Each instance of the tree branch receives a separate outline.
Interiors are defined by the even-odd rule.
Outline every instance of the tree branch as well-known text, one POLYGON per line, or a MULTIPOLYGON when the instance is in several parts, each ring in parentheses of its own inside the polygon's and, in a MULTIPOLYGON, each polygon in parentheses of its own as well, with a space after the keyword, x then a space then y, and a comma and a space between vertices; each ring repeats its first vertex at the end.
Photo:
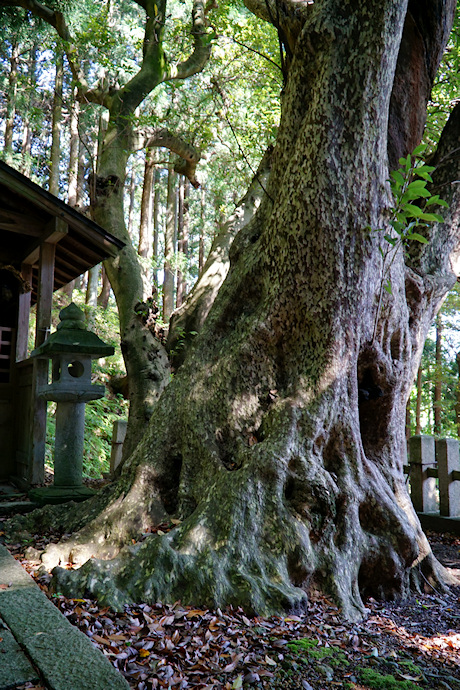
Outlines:
POLYGON ((191 32, 194 38, 194 48, 192 54, 184 61, 176 65, 171 65, 167 71, 163 80, 164 81, 175 79, 184 79, 189 77, 202 71, 210 57, 212 48, 211 43, 215 34, 206 32, 206 9, 203 0, 194 0, 192 12, 192 28, 191 32))
POLYGON ((196 177, 196 167, 201 157, 200 151, 195 147, 187 142, 178 135, 174 134, 165 128, 160 128, 153 130, 137 130, 133 135, 131 146, 132 150, 139 150, 145 148, 162 147, 167 149, 178 155, 181 160, 175 167, 175 171, 186 176, 195 188, 199 187, 200 185, 196 177))

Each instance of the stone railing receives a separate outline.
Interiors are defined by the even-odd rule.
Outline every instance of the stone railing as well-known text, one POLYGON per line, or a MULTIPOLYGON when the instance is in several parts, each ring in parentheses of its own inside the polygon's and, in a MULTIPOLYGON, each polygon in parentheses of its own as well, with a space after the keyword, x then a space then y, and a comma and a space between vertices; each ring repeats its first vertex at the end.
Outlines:
POLYGON ((408 450, 409 464, 404 470, 409 474, 411 499, 417 513, 435 513, 448 518, 460 518, 460 464, 459 441, 452 438, 436 439, 430 436, 422 435, 409 438, 408 450))

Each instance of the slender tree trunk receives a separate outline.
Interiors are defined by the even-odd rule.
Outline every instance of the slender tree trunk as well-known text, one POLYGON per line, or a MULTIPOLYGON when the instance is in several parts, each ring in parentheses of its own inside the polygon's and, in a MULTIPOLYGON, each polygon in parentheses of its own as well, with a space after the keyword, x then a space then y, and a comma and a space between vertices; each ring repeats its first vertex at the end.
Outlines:
POLYGON ((180 307, 185 298, 187 289, 185 274, 187 263, 189 232, 189 207, 188 203, 189 187, 189 181, 182 178, 179 185, 178 243, 178 262, 176 307, 180 307))
POLYGON ((94 326, 95 312, 97 306, 98 288, 100 268, 100 265, 96 265, 88 271, 88 279, 86 289, 86 295, 85 299, 87 322, 88 327, 90 330, 94 326))
POLYGON ((174 308, 174 270, 173 266, 175 250, 174 240, 176 228, 176 174, 170 165, 168 173, 166 212, 165 235, 164 264, 163 299, 163 317, 164 321, 168 322, 174 308))
POLYGON ((455 406, 456 419, 457 435, 460 439, 460 353, 457 353, 456 359, 458 371, 458 378, 456 394, 456 408, 455 406))
POLYGON ((61 139, 62 117, 64 66, 64 61, 62 49, 57 45, 55 56, 56 65, 55 68, 55 76, 54 93, 52 117, 52 139, 50 159, 49 191, 57 197, 59 194, 60 164, 61 152, 61 139))
POLYGON ((80 105, 76 97, 77 94, 75 89, 71 101, 69 133, 70 137, 69 144, 68 188, 68 204, 74 208, 77 206, 78 194, 78 168, 80 143, 78 126, 79 120, 80 105))
POLYGON ((409 397, 407 402, 406 409, 406 418, 405 425, 406 431, 405 435, 407 441, 411 436, 411 404, 410 397, 409 397))
POLYGON ((23 124, 22 144, 21 151, 21 162, 20 171, 29 178, 31 166, 32 128, 30 118, 30 112, 33 105, 36 85, 37 44, 35 42, 31 47, 27 63, 27 73, 26 106, 24 111, 23 124))
POLYGON ((158 292, 158 271, 157 267, 159 258, 159 218, 160 196, 160 172, 158 168, 155 168, 154 179, 154 192, 152 216, 153 232, 153 263, 155 267, 153 273, 153 284, 158 292))
POLYGON ((415 424, 415 435, 421 435, 421 413, 422 391, 422 378, 423 370, 421 365, 420 365, 417 372, 417 388, 416 401, 415 424))
POLYGON ((125 242, 125 247, 115 259, 105 260, 104 265, 117 302, 120 324, 121 346, 129 381, 136 382, 128 387, 130 404, 128 431, 123 448, 124 457, 128 457, 142 436, 156 401, 169 380, 169 362, 165 351, 151 326, 155 321, 154 304, 145 304, 139 309, 139 299, 143 292, 142 276, 137 251, 130 241, 125 222, 123 188, 127 164, 130 131, 126 131, 125 119, 119 127, 115 116, 111 114, 98 160, 98 173, 91 187, 92 193, 91 206, 95 221, 113 231, 125 242))
POLYGON ((436 318, 436 347, 435 370, 434 393, 433 411, 434 417, 434 434, 438 436, 441 432, 442 400, 442 331, 443 329, 442 318, 439 313, 436 318))
POLYGON ((85 148, 83 142, 80 137, 79 142, 78 156, 77 175, 77 183, 76 206, 76 210, 82 211, 83 209, 84 192, 85 182, 85 148))
POLYGON ((108 304, 110 295, 110 283, 104 266, 102 266, 102 287, 97 299, 97 305, 101 307, 105 310, 108 308, 108 304))
POLYGON ((131 171, 129 187, 129 199, 128 222, 128 233, 131 238, 133 238, 134 230, 134 219, 135 197, 136 182, 135 163, 133 159, 131 167, 131 171))
POLYGON ((154 151, 150 149, 146 152, 144 170, 144 179, 141 202, 140 221, 138 253, 143 260, 141 264, 142 270, 142 277, 144 286, 143 297, 144 300, 152 295, 152 270, 151 266, 152 262, 153 240, 152 213, 154 191, 155 163, 155 156, 154 151))
POLYGON ((204 187, 201 188, 200 211, 201 223, 200 223, 199 246, 198 269, 199 276, 201 276, 204 266, 204 260, 205 238, 205 227, 204 223, 205 215, 205 200, 206 196, 204 187))
POLYGON ((7 163, 11 164, 13 159, 13 147, 14 123, 16 114, 17 94, 18 69, 19 63, 19 42, 14 42, 11 47, 10 70, 8 77, 8 88, 6 114, 4 142, 4 156, 7 163))

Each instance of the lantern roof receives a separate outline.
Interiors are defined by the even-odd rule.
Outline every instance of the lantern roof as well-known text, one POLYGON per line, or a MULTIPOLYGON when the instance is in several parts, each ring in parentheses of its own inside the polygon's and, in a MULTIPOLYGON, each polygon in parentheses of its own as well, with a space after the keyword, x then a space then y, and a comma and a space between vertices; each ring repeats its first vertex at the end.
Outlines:
POLYGON ((86 329, 85 316, 83 311, 76 305, 72 302, 70 305, 60 311, 60 322, 57 327, 56 331, 49 335, 47 339, 37 348, 31 354, 32 357, 51 357, 57 354, 71 353, 78 355, 88 355, 93 358, 97 358, 105 356, 110 356, 114 354, 114 347, 105 343, 94 333, 86 329))

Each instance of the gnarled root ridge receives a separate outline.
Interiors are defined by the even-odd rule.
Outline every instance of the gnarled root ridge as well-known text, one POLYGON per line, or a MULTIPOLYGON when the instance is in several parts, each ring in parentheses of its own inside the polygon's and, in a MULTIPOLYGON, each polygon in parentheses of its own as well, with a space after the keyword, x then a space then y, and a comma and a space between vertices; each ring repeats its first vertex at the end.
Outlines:
MULTIPOLYGON (((268 453, 262 442, 245 451, 248 458, 232 473, 223 467, 216 471, 206 493, 190 513, 168 534, 145 536, 144 540, 127 544, 120 550, 122 539, 117 542, 113 532, 104 537, 104 528, 99 525, 93 535, 86 555, 96 555, 74 571, 56 567, 53 571, 56 589, 69 596, 91 596, 119 610, 126 603, 181 600, 185 604, 211 606, 242 605, 249 611, 266 615, 302 607, 312 585, 334 596, 348 619, 359 619, 364 613, 362 593, 391 599, 409 593, 411 567, 419 553, 417 530, 398 505, 383 478, 377 475, 358 484, 352 473, 338 477, 309 462, 293 446, 268 453)), ((445 573, 426 552, 422 567, 432 570, 424 576, 436 581, 446 580, 445 573)), ((143 501, 137 500, 137 518, 131 514, 128 524, 142 528, 142 520, 146 515, 139 507, 143 501)), ((123 520, 123 500, 109 508, 113 519, 123 520)), ((79 536, 81 546, 91 534, 82 532, 79 536)), ((74 541, 69 544, 75 553, 79 545, 74 541)), ((106 514, 103 518, 107 529, 108 519, 106 514)), ((147 486, 152 478, 144 477, 147 486)))

